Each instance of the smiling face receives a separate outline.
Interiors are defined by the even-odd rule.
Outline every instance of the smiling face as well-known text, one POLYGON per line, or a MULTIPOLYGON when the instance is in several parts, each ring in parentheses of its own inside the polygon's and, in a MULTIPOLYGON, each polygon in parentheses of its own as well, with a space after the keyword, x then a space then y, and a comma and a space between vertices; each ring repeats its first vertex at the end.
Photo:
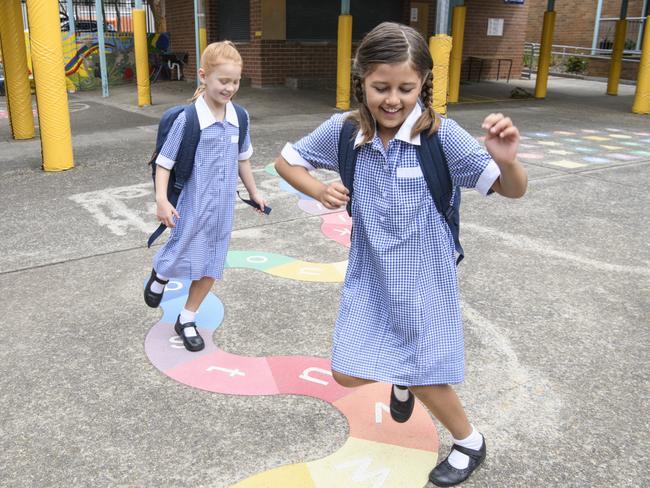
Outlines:
POLYGON ((363 79, 363 86, 366 105, 376 122, 379 135, 385 141, 392 139, 415 106, 420 95, 422 87, 422 80, 418 72, 413 69, 409 61, 396 64, 379 64, 363 79))
POLYGON ((207 101, 213 104, 217 107, 221 107, 228 103, 237 92, 240 86, 241 74, 242 69, 241 65, 228 60, 220 62, 207 72, 203 68, 199 69, 199 75, 201 82, 205 84, 205 93, 207 101))

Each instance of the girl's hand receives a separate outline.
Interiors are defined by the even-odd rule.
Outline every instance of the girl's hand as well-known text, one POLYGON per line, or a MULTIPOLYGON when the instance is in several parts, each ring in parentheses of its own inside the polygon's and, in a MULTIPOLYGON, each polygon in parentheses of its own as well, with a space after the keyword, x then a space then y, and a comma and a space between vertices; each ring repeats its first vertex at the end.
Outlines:
POLYGON ((259 205, 260 205, 260 209, 254 209, 259 213, 263 213, 263 211, 267 203, 260 194, 256 193, 250 195, 250 198, 259 205))
POLYGON ((511 119, 500 113, 496 114, 492 113, 485 118, 482 125, 482 129, 486 129, 485 144, 487 150, 498 165, 506 165, 514 163, 516 159, 520 137, 518 129, 514 126, 511 119))
POLYGON ((327 209, 335 209, 347 204, 349 200, 349 190, 340 182, 337 181, 323 187, 318 196, 317 200, 327 209))
POLYGON ((163 201, 157 201, 157 217, 159 221, 169 228, 175 227, 175 222, 173 218, 179 219, 180 215, 172 204, 166 199, 163 201))

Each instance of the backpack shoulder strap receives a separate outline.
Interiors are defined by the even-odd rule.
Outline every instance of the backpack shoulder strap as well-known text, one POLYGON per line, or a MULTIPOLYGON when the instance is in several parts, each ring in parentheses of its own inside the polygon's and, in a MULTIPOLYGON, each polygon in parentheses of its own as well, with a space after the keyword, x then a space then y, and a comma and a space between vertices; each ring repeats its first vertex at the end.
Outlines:
MULTIPOLYGON (((174 190, 176 194, 176 201, 185 183, 190 176, 193 170, 195 154, 200 138, 201 131, 195 105, 192 103, 185 107, 184 111, 185 117, 185 126, 174 169, 175 177, 174 190)), ((173 205, 177 204, 169 200, 173 205)))
POLYGON ((349 200, 346 208, 347 212, 351 217, 351 210, 353 190, 353 185, 356 162, 358 151, 354 146, 354 136, 358 129, 357 124, 352 120, 346 119, 340 133, 338 149, 338 158, 339 172, 343 185, 349 190, 349 200))
POLYGON ((237 104, 233 103, 237 115, 239 127, 239 138, 238 143, 239 153, 241 153, 247 132, 248 132, 248 117, 244 108, 237 104))
MULTIPOLYGON (((190 177, 193 169, 196 150, 200 137, 201 131, 195 106, 192 102, 183 109, 186 118, 185 125, 175 164, 170 175, 169 185, 167 192, 170 203, 175 206, 177 205, 179 196, 187 179, 190 177)), ((153 243, 165 230, 166 226, 161 223, 148 239, 147 244, 149 248, 153 243)))
POLYGON ((421 144, 418 149, 418 155, 422 172, 437 209, 445 219, 452 233, 456 250, 458 254, 457 265, 464 258, 464 252, 459 239, 459 210, 461 193, 459 188, 454 188, 452 182, 444 152, 437 133, 432 135, 421 133, 421 144))

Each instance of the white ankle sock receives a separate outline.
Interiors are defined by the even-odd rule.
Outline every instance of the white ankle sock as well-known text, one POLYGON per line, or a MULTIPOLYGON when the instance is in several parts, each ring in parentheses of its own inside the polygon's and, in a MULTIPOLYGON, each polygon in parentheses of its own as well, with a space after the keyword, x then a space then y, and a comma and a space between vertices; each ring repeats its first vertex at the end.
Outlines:
MULTIPOLYGON (((479 431, 477 431, 472 425, 472 433, 467 437, 465 439, 459 440, 452 437, 454 444, 474 450, 479 450, 483 444, 483 438, 479 431)), ((470 457, 453 449, 449 456, 448 461, 452 466, 458 469, 464 469, 468 467, 470 457)))
POLYGON ((409 398, 409 391, 407 387, 402 387, 397 385, 393 385, 394 392, 395 396, 400 402, 404 402, 408 400, 409 398))
MULTIPOLYGON (((188 310, 184 308, 181 312, 180 315, 179 321, 181 324, 185 324, 189 322, 195 322, 196 313, 188 310)), ((184 328, 184 335, 187 337, 193 337, 197 335, 195 328, 184 328)))
MULTIPOLYGON (((150 288, 152 292, 158 294, 163 292, 165 287, 166 286, 154 280, 150 288)), ((166 281, 168 281, 168 278, 164 276, 157 273, 156 272, 156 277, 161 280, 166 281)))

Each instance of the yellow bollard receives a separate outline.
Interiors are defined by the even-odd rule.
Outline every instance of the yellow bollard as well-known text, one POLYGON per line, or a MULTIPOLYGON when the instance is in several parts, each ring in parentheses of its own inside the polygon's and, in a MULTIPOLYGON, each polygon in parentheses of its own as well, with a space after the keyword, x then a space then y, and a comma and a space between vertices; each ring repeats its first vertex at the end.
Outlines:
POLYGON ((642 47, 642 52, 636 86, 635 96, 632 108, 632 112, 640 114, 650 114, 650 27, 650 16, 647 16, 645 22, 646 27, 642 47))
POLYGON ((444 116, 447 114, 447 90, 449 83, 449 63, 452 46, 452 38, 445 34, 438 34, 429 38, 429 48, 433 61, 433 107, 436 112, 444 116))
POLYGON ((28 74, 28 68, 23 29, 22 13, 20 0, 0 0, 0 41, 3 47, 3 58, 5 78, 5 85, 10 123, 13 137, 18 140, 35 138, 35 129, 33 117, 31 91, 28 74))
POLYGON ((449 86, 448 103, 456 103, 459 101, 460 81, 462 62, 462 56, 464 36, 464 32, 466 13, 466 6, 457 6, 453 8, 452 27, 452 46, 450 59, 449 78, 449 86))
POLYGON ((622 66, 622 62, 627 26, 627 20, 618 20, 616 24, 615 34, 615 38, 609 70, 607 92, 608 95, 617 96, 622 66))
POLYGON ((134 44, 136 68, 136 76, 138 99, 138 104, 140 107, 152 104, 149 75, 148 50, 145 16, 145 10, 133 8, 134 34, 134 44))
POLYGON ((350 106, 350 86, 351 64, 352 32, 352 15, 340 15, 338 25, 337 63, 337 79, 336 108, 343 110, 349 110, 350 106))
POLYGON ((43 160, 43 170, 48 171, 61 171, 74 167, 68 101, 65 79, 63 55, 59 20, 58 3, 50 0, 27 0, 30 34, 32 60, 37 101, 43 160))
POLYGON ((544 15, 542 35, 538 65, 535 92, 535 98, 545 98, 547 93, 548 76, 551 58, 552 45, 556 12, 554 11, 546 11, 544 15))

